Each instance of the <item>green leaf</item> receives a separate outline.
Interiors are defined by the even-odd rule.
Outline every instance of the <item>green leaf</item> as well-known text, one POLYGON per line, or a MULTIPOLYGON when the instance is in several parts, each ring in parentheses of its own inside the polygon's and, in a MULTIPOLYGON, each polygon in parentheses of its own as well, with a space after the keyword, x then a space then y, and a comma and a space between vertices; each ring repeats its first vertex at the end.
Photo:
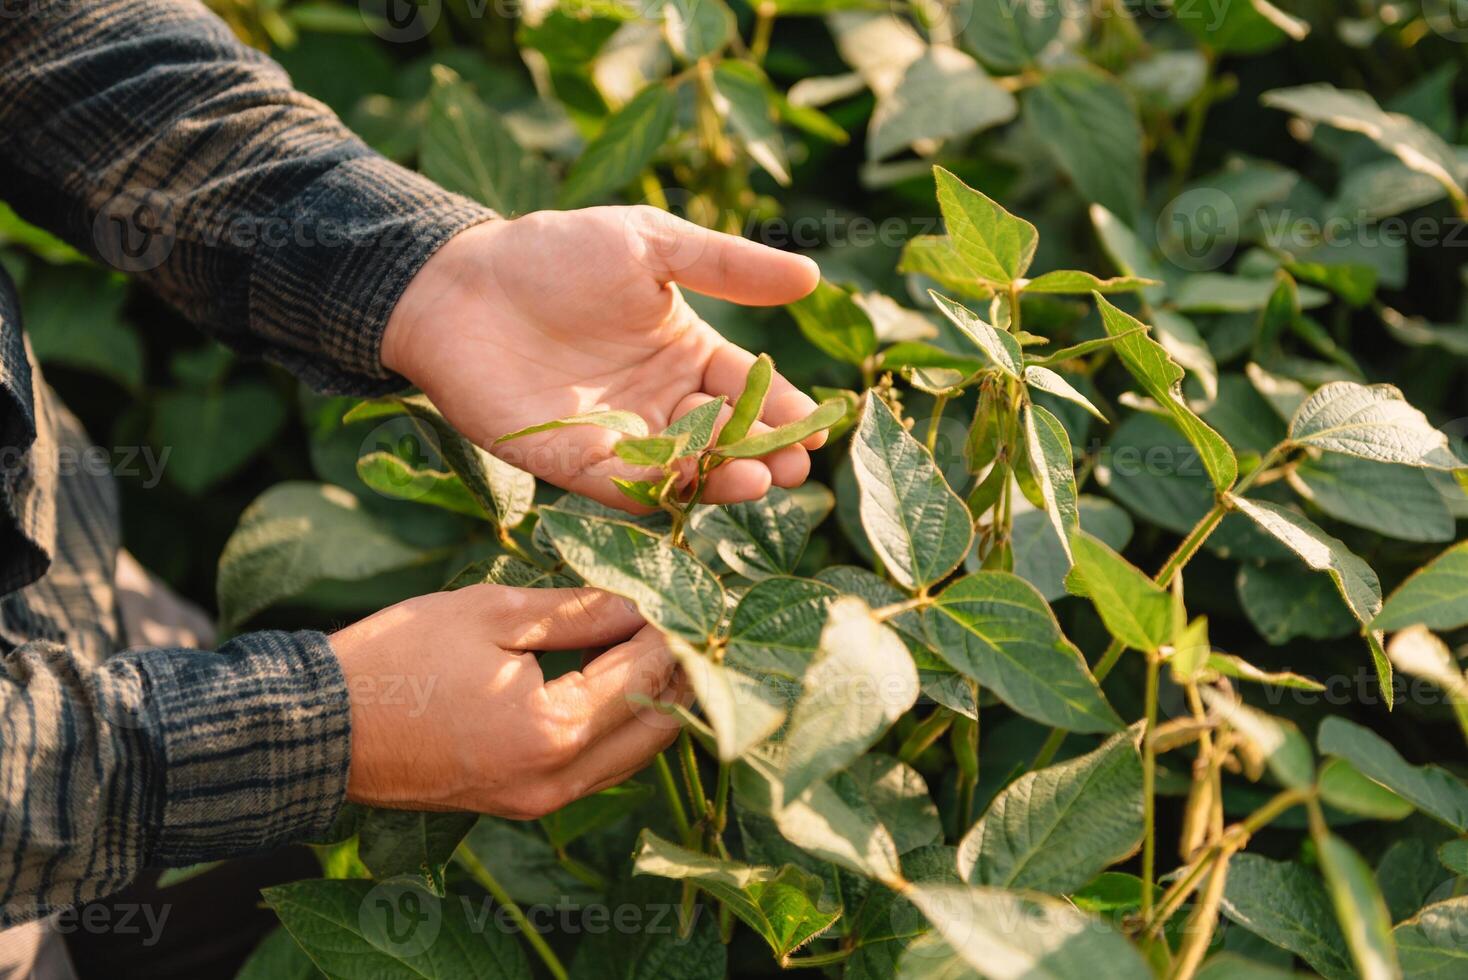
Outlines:
POLYGON ((1043 357, 1037 358, 1027 355, 1027 376, 1031 368, 1046 368, 1065 363, 1111 347, 1120 340, 1129 337, 1145 334, 1146 327, 1139 327, 1115 336, 1109 336, 1082 342, 1056 351, 1043 357))
MULTIPOLYGON (((886 621, 902 638, 917 665, 923 693, 934 701, 970 718, 977 717, 977 707, 971 687, 934 649, 920 610, 912 609, 893 616, 886 621)), ((850 566, 832 566, 818 573, 818 581, 828 584, 843 593, 856 595, 874 609, 899 603, 907 599, 908 595, 887 580, 866 569, 850 566)))
MULTIPOLYGON (((1181 432, 1198 451, 1211 480, 1220 491, 1230 489, 1237 477, 1237 461, 1228 443, 1191 411, 1181 391, 1183 371, 1169 356, 1165 348, 1143 333, 1119 339, 1115 345, 1116 352, 1145 393, 1161 405, 1181 432)), ((1116 307, 1098 294, 1096 298, 1107 333, 1115 337, 1145 325, 1116 307)))
POLYGON ((1015 118, 1019 106, 1012 94, 992 79, 971 56, 949 46, 933 45, 908 66, 896 88, 879 96, 868 128, 867 153, 869 160, 878 161, 916 145, 962 139, 1015 118))
POLYGON ((1309 678, 1290 672, 1275 672, 1265 671, 1236 656, 1213 652, 1208 655, 1205 662, 1207 669, 1228 677, 1268 686, 1283 687, 1299 690, 1321 692, 1326 690, 1326 686, 1309 678))
POLYGON ((1333 912, 1330 897, 1319 877, 1299 863, 1273 860, 1244 852, 1231 858, 1222 908, 1229 919, 1275 945, 1296 954, 1327 980, 1356 980, 1348 955, 1346 941, 1333 912))
POLYGON ((1300 406, 1290 424, 1290 438, 1298 444, 1373 461, 1433 469, 1453 470, 1466 465, 1452 453, 1446 436, 1431 425, 1423 414, 1405 401, 1400 391, 1389 385, 1362 385, 1351 382, 1332 382, 1321 387, 1300 406))
POLYGON ((759 418, 773 378, 774 366, 769 354, 761 354, 750 367, 747 373, 744 387, 732 410, 731 416, 720 432, 716 446, 721 446, 736 442, 746 437, 750 428, 759 418))
MULTIPOLYGON (((1072 565, 1070 555, 1064 550, 1047 514, 1037 510, 1026 510, 1015 515, 1012 539, 1014 563, 1013 572, 1033 585, 1049 603, 1067 595, 1064 580, 1072 565)), ((1105 498, 1083 495, 1078 502, 1081 524, 1088 532, 1114 548, 1124 548, 1133 534, 1133 525, 1125 510, 1105 498)), ((969 571, 979 571, 976 552, 971 552, 965 564, 969 571)))
POLYGON ((747 756, 734 775, 736 795, 742 805, 773 817, 782 836, 813 856, 872 879, 895 886, 902 880, 897 846, 889 831, 882 825, 873 806, 861 797, 854 784, 842 779, 815 783, 798 798, 788 799, 782 795, 781 760, 782 751, 769 750, 747 756), (836 785, 844 785, 851 797, 837 789, 836 785))
POLYGON ((674 89, 659 83, 646 86, 630 101, 608 119, 601 133, 589 143, 571 167, 561 190, 559 201, 561 208, 573 208, 604 198, 613 191, 631 183, 650 162, 672 133, 676 117, 677 98, 674 89))
POLYGON ((1102 871, 1133 853, 1141 842, 1143 830, 1142 765, 1134 735, 1122 731, 1093 752, 1044 769, 1028 772, 1009 785, 997 796, 982 819, 969 830, 959 846, 959 873, 972 884, 1064 894, 1078 889, 1102 871))
POLYGON ((356 467, 357 476, 371 489, 390 498, 407 500, 482 519, 488 519, 482 508, 454 473, 417 466, 390 452, 376 451, 359 457, 356 467))
MULTIPOLYGON (((387 412, 403 412, 428 428, 434 448, 488 515, 492 516, 501 528, 513 528, 525 519, 533 503, 535 484, 534 477, 489 453, 459 434, 424 396, 415 395, 390 400, 381 410, 387 412)), ((345 420, 355 417, 350 412, 345 420)))
POLYGON ((971 276, 993 283, 1006 285, 1021 278, 1032 262, 1038 242, 1038 232, 1032 224, 1011 214, 985 195, 969 187, 943 167, 934 167, 938 200, 953 250, 971 276))
POLYGON ((327 976, 345 978, 426 978, 454 980, 472 976, 495 980, 530 980, 532 975, 523 949, 512 933, 479 925, 469 918, 474 905, 456 900, 444 902, 408 883, 379 883, 357 880, 312 880, 264 888, 262 895, 294 939, 327 976))
POLYGON ((785 447, 794 445, 841 422, 845 417, 849 406, 845 399, 838 398, 823 402, 810 414, 803 419, 788 423, 719 447, 715 451, 718 456, 735 459, 762 457, 785 447))
POLYGON ((1235 731, 1246 739, 1277 781, 1287 789, 1307 790, 1313 783, 1315 775, 1314 758, 1307 740, 1292 722, 1265 714, 1214 688, 1204 688, 1201 692, 1210 711, 1226 720, 1235 731))
POLYGON ((1456 874, 1462 876, 1468 876, 1468 839, 1459 839, 1444 843, 1439 848, 1437 853, 1442 864, 1456 874))
POLYGON ((1371 869, 1355 850, 1338 837, 1327 833, 1316 840, 1320 863, 1336 913, 1360 976, 1365 980, 1399 980, 1403 974, 1397 959, 1390 916, 1371 869))
POLYGON ((938 368, 955 371, 967 377, 985 368, 989 363, 987 358, 954 353, 931 344, 919 341, 904 341, 887 348, 882 352, 882 369, 921 368, 938 368))
POLYGON ((793 573, 810 535, 809 519, 790 493, 780 488, 773 488, 766 496, 757 500, 731 505, 698 507, 688 525, 695 534, 714 543, 719 557, 738 573, 753 579, 793 573))
MULTIPOLYGON (((1276 280, 1216 273, 1205 273, 1187 277, 1175 292, 1174 301, 1178 310, 1187 313, 1250 313, 1268 310, 1277 290, 1276 280)), ((1298 288, 1298 306, 1305 308, 1319 307, 1328 301, 1328 297, 1317 290, 1298 288)))
POLYGON ((1039 54, 1058 35, 1066 8, 1060 3, 1018 4, 1000 0, 976 0, 967 13, 967 21, 963 25, 963 38, 985 63, 1004 73, 1017 73, 1024 68, 1035 63, 1039 54))
POLYGON ((1134 222, 1141 210, 1143 161, 1142 132, 1134 103, 1125 89, 1106 75, 1088 69, 1064 68, 1043 75, 1039 83, 1025 89, 1020 98, 1028 127, 1087 201, 1103 206, 1129 224, 1134 222))
POLYGON ((122 317, 127 288, 121 275, 103 275, 97 270, 79 266, 57 267, 41 266, 31 273, 25 280, 25 333, 37 361, 44 367, 59 366, 73 368, 109 378, 131 392, 143 384, 144 350, 138 334, 122 317))
POLYGON ((1290 482, 1305 499, 1336 519, 1406 541, 1441 542, 1454 540, 1455 519, 1429 472, 1403 465, 1377 463, 1352 457, 1329 454, 1303 461, 1291 471, 1290 482))
POLYGON ((989 362, 1004 374, 1016 380, 1022 379, 1024 356, 1021 346, 1011 333, 999 330, 985 322, 964 307, 930 289, 929 294, 939 309, 984 355, 989 362))
POLYGON ((746 865, 709 856, 677 846, 644 829, 640 837, 632 872, 692 882, 715 898, 763 938, 782 963, 792 953, 829 929, 842 912, 841 906, 822 906, 823 880, 789 863, 779 869, 746 865))
POLYGON ((299 594, 322 580, 359 581, 426 560, 426 553, 400 542, 363 509, 358 499, 339 487, 287 481, 270 488, 246 508, 220 556, 217 586, 222 626, 229 631, 260 611, 299 594))
POLYGON ((421 172, 447 189, 475 199, 508 218, 549 207, 554 196, 553 180, 544 162, 521 148, 499 115, 476 95, 472 86, 447 67, 438 64, 432 68, 433 85, 428 101, 428 118, 421 131, 418 156, 421 172))
POLYGON ((1129 647, 1146 652, 1155 652, 1171 642, 1176 631, 1175 608, 1172 596, 1101 541, 1088 534, 1079 533, 1072 540, 1075 565, 1067 579, 1066 586, 1074 594, 1084 596, 1092 601, 1111 635, 1129 647))
POLYGON ((943 590, 927 614, 927 624, 939 654, 964 675, 971 677, 1021 714, 1043 723, 1081 732, 1114 732, 1122 727, 1120 719, 1106 701, 1079 651, 1065 638, 1048 604, 1033 586, 1009 572, 985 571, 964 577, 943 590))
POLYGON ((1089 295, 1093 293, 1110 294, 1141 291, 1148 288, 1162 285, 1159 281, 1130 275, 1103 280, 1087 272, 1072 270, 1061 270, 1046 273, 1023 284, 1024 292, 1035 294, 1089 295))
POLYGON ((1102 921, 1088 916, 1063 901, 1037 895, 1024 895, 986 887, 915 883, 904 894, 933 924, 937 932, 974 972, 991 979, 1029 977, 1056 980, 1094 980, 1102 963, 1108 980, 1145 980, 1153 976, 1132 944, 1102 921))
POLYGON ((876 352, 878 343, 872 320, 865 310, 841 287, 822 279, 813 292, 787 307, 805 338, 826 354, 845 363, 860 365, 876 352))
POLYGON ((691 63, 715 54, 728 44, 736 31, 734 14, 722 0, 666 0, 663 4, 663 17, 667 39, 675 54, 684 62, 691 63))
POLYGON ((721 411, 728 399, 724 396, 719 396, 691 410, 669 424, 663 431, 663 436, 674 436, 687 435, 688 439, 681 452, 681 456, 685 457, 699 454, 710 445, 714 436, 714 429, 721 411))
POLYGON ((666 467, 682 455, 688 439, 678 436, 652 436, 623 438, 613 445, 613 449, 618 458, 635 466, 646 467, 666 467))
POLYGON ((947 484, 929 452, 910 435, 881 399, 869 392, 852 448, 851 457, 860 491, 860 522, 892 577, 912 591, 941 580, 961 562, 972 540, 972 521, 966 506, 947 484))
MULTIPOLYGON (((1167 277, 1163 265, 1126 222, 1101 205, 1093 204, 1089 210, 1092 224, 1106 254, 1121 272, 1128 276, 1139 277, 1165 284, 1167 277)), ((1169 286, 1163 285, 1146 287, 1142 292, 1143 299, 1155 306, 1165 298, 1169 286)))
POLYGON ((1329 717, 1322 723, 1317 735, 1318 747, 1323 754, 1346 759, 1365 776, 1383 785, 1424 812, 1463 833, 1468 833, 1468 785, 1437 765, 1412 766, 1387 741, 1366 728, 1338 717, 1329 717))
POLYGON ((993 289, 980 279, 959 252, 951 237, 946 235, 920 235, 909 239, 904 246, 897 269, 900 273, 927 276, 947 291, 973 299, 987 300, 993 296, 993 289))
POLYGON ((713 635, 721 619, 724 603, 723 589, 715 576, 689 553, 633 525, 618 521, 587 516, 546 506, 539 509, 540 527, 545 528, 562 558, 590 585, 634 601, 644 618, 666 632, 700 645, 713 635))
POLYGON ((634 412, 623 410, 601 410, 578 414, 529 426, 505 434, 494 440, 496 445, 540 433, 572 426, 587 425, 595 426, 636 438, 648 437, 649 431, 646 421, 634 412))
POLYGON ((1069 538, 1079 530, 1078 494, 1072 460, 1072 450, 1069 437, 1059 420, 1043 407, 1028 403, 1021 409, 1021 418, 1031 469, 1036 477, 1045 506, 1066 556, 1073 557, 1069 538))
POLYGON ((730 621, 726 664, 757 677, 769 675, 798 682, 816 655, 830 604, 837 598, 837 590, 822 582, 799 578, 771 577, 755 583, 742 597, 730 621))
POLYGON ((271 385, 258 382, 240 382, 218 391, 170 391, 159 394, 155 402, 151 439, 156 445, 170 448, 166 470, 171 481, 191 496, 199 496, 239 469, 275 439, 287 417, 280 395, 271 385))
POLYGON ((445 896, 444 871, 455 850, 476 822, 477 816, 471 813, 437 813, 379 809, 367 809, 358 833, 358 856, 375 879, 380 880, 402 876, 411 878, 438 897, 445 896))
POLYGON ((489 583, 521 588, 552 588, 575 587, 578 583, 571 577, 546 570, 521 559, 501 555, 494 558, 473 563, 460 570, 444 587, 445 592, 471 585, 489 583))
POLYGON ((1342 91, 1326 82, 1267 92, 1260 99, 1264 105, 1283 110, 1305 120, 1364 135, 1412 170, 1425 174, 1443 186, 1459 203, 1467 200, 1462 185, 1466 172, 1450 146, 1427 126, 1403 114, 1385 112, 1368 93, 1357 91, 1342 91))
MULTIPOLYGON (((713 71, 714 106, 728 121, 731 129, 751 158, 782 186, 790 183, 790 165, 774 114, 775 92, 768 79, 751 62, 732 60, 721 61, 713 71)), ((671 0, 678 3, 690 3, 699 8, 721 7, 732 23, 732 15, 720 0, 671 0)))
POLYGON ((519 46, 540 52, 552 65, 576 69, 594 60, 625 19, 611 13, 615 9, 610 3, 582 11, 569 4, 563 7, 552 8, 534 26, 521 19, 514 39, 519 46))
POLYGON ((1456 897, 1427 906, 1410 919, 1399 924, 1392 932, 1404 974, 1414 980, 1451 980, 1462 975, 1463 970, 1468 967, 1468 897, 1456 897))
POLYGON ((1331 758, 1320 768, 1317 781, 1321 802, 1344 812, 1375 820, 1402 820, 1415 810, 1412 804, 1385 787, 1362 774, 1345 758, 1331 758))
POLYGON ((311 960, 283 927, 277 927, 265 937, 250 955, 236 976, 236 980, 317 980, 321 975, 311 960))
POLYGON ((942 824, 937 807, 922 776, 913 768, 890 756, 872 753, 857 759, 847 770, 862 796, 871 804, 882 824, 892 836, 898 853, 902 855, 927 846, 941 843, 943 836, 942 824))
POLYGON ((1298 637, 1317 639, 1332 639, 1354 633, 1358 627, 1356 619, 1344 602, 1332 580, 1324 576, 1302 576, 1294 562, 1271 562, 1262 565, 1242 564, 1236 579, 1238 596, 1247 617, 1258 633, 1271 645, 1281 646, 1298 637))
MULTIPOLYGON (((480 818, 462 845, 483 865, 489 867, 511 898, 520 904, 553 906, 558 902, 585 903, 603 898, 564 868, 544 835, 534 825, 485 816, 480 818)), ((458 897, 451 897, 450 902, 460 904, 458 897)))
POLYGON ((1214 51, 1231 54, 1259 54, 1276 47, 1290 39, 1301 40, 1308 32, 1308 24, 1287 15, 1266 0, 1247 0, 1218 7, 1209 5, 1208 0, 1175 0, 1173 14, 1179 24, 1214 51))
POLYGON ((873 617, 869 608, 857 598, 843 597, 832 604, 821 637, 818 657, 806 671, 802 693, 791 713, 785 740, 789 750, 783 766, 783 799, 795 799, 812 785, 855 761, 917 700, 918 677, 910 655, 895 633, 873 617))
POLYGON ((1382 607, 1380 582, 1375 572, 1339 540, 1329 535, 1298 513, 1276 504, 1231 496, 1230 503, 1251 519, 1261 528, 1294 552, 1311 568, 1328 573, 1352 612, 1363 625, 1370 624, 1382 607))
POLYGON ((709 724, 713 729, 718 757, 727 764, 743 756, 778 729, 787 715, 783 707, 772 703, 767 684, 735 669, 718 664, 684 644, 673 642, 671 648, 691 686, 709 724))
POLYGON ((572 802, 539 821, 552 847, 560 850, 587 835, 612 826, 637 811, 656 794, 651 785, 629 781, 618 786, 614 786, 572 802))
POLYGON ((1468 542, 1460 542, 1447 549, 1425 566, 1417 570, 1392 593, 1371 625, 1375 630, 1396 631, 1415 624, 1437 631, 1453 630, 1468 624, 1468 542))
POLYGON ((691 934, 684 939, 676 925, 676 915, 669 914, 677 907, 681 885, 661 878, 627 876, 617 883, 610 895, 596 901, 609 909, 636 909, 642 911, 617 928, 614 914, 608 927, 587 917, 574 945, 574 957, 570 964, 569 980, 726 980, 730 972, 727 949, 721 941, 717 915, 698 914, 693 917, 691 934))

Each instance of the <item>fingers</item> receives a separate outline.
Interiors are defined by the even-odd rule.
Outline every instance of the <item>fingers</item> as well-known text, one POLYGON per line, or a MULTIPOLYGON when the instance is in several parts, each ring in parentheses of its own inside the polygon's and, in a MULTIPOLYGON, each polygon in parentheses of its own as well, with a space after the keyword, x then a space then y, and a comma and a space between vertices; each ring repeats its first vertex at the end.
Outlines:
MULTIPOLYGON (((731 401, 737 398, 744 386, 746 376, 755 359, 754 355, 727 341, 712 354, 705 370, 704 390, 713 395, 726 395, 731 401)), ((771 426, 778 426, 804 418, 816 409, 817 403, 777 373, 773 378, 760 418, 771 426)), ((816 449, 825 443, 825 432, 810 437, 801 444, 808 449, 816 449)))
POLYGON ((649 208, 636 210, 644 251, 640 258, 653 268, 663 282, 673 282, 710 296, 745 305, 778 305, 796 301, 811 292, 820 280, 818 266, 807 257, 774 249, 743 238, 706 229, 668 213, 649 208))
MULTIPOLYGON (((681 731, 682 724, 676 713, 663 714, 649 708, 600 741, 567 768, 563 775, 576 799, 622 783, 646 767, 657 754, 671 745, 681 731)), ((656 698, 660 704, 690 706, 693 700, 692 687, 680 672, 656 698)))
POLYGON ((482 609, 489 640, 508 650, 556 650, 609 645, 626 639, 645 626, 645 621, 632 605, 620 597, 591 588, 520 588, 486 584, 468 587, 451 594, 471 600, 482 609))
POLYGON ((595 743, 633 718, 642 708, 645 700, 657 697, 671 681, 677 665, 661 635, 652 626, 646 626, 630 640, 602 654, 582 671, 565 674, 547 683, 544 690, 551 707, 551 716, 566 719, 567 724, 574 725, 586 743, 595 743))

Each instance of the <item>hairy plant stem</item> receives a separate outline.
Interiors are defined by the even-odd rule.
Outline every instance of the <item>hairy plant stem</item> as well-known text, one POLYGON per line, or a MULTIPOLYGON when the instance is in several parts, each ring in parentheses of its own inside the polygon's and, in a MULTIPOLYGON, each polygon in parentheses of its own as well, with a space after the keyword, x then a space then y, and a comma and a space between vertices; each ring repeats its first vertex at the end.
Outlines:
POLYGON ((520 907, 492 874, 467 846, 461 844, 456 853, 457 861, 473 879, 490 894, 499 905, 506 910, 527 942, 535 951, 555 980, 567 980, 568 972, 555 953, 531 924, 520 907))
POLYGON ((769 0, 761 0, 755 7, 756 19, 749 48, 749 57, 756 64, 762 64, 768 52, 777 10, 775 4, 769 0))
POLYGON ((1218 860, 1229 856, 1245 847, 1252 835, 1286 811, 1303 803, 1313 803, 1314 793, 1308 790, 1286 790, 1273 797, 1243 820, 1225 830, 1220 839, 1195 858, 1188 867, 1188 871, 1167 889, 1157 903, 1155 912, 1145 920, 1140 930, 1144 934, 1154 934, 1160 931, 1196 888, 1211 865, 1218 860))
POLYGON ((1144 833, 1141 876, 1142 880, 1141 913, 1144 918, 1149 917, 1152 909, 1152 886, 1155 875, 1156 852, 1155 801, 1156 757, 1154 738, 1157 724, 1159 683, 1161 658, 1157 652, 1149 652, 1147 659, 1145 702, 1145 714, 1146 724, 1142 738, 1143 794, 1144 833))
POLYGON ((840 963, 849 958, 856 950, 852 947, 819 954, 814 954, 803 957, 785 957, 781 963, 782 968, 787 969, 812 968, 823 967, 840 963))
POLYGON ((665 753, 660 753, 655 757, 654 766, 656 775, 667 804, 669 813, 681 840, 686 842, 691 834, 691 827, 687 813, 677 787, 676 781, 665 753))
POLYGON ((928 430, 926 434, 926 447, 930 455, 935 455, 939 426, 945 409, 951 397, 947 394, 940 394, 935 397, 928 430))
POLYGON ((1191 980, 1207 952, 1215 932, 1227 878, 1229 863, 1227 854, 1214 861, 1207 883, 1200 900, 1184 926, 1184 937, 1177 955, 1171 980, 1191 980))
POLYGON ((684 780, 691 806, 695 814, 694 825, 702 824, 706 826, 712 812, 698 769, 698 762, 691 737, 686 728, 680 734, 678 740, 679 756, 684 780))

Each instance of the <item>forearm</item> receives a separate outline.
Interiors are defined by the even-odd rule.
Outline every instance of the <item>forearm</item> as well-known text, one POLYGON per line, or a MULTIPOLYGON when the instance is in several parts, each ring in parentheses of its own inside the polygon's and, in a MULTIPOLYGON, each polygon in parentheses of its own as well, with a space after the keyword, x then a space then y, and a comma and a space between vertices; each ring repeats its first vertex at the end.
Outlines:
POLYGON ((215 651, 155 650, 124 652, 93 670, 57 644, 31 643, 0 659, 0 927, 116 891, 146 866, 181 866, 274 847, 324 833, 345 799, 350 741, 350 719, 345 682, 329 643, 320 633, 253 633, 241 637, 215 651))
POLYGON ((169 302, 239 351, 270 356, 321 389, 370 393, 398 383, 381 365, 378 350, 386 321, 406 284, 441 243, 490 213, 379 157, 351 135, 328 109, 294 90, 282 68, 237 42, 218 19, 193 0, 101 0, 89 4, 32 0, 0 18, 0 193, 27 219, 48 228, 108 264, 142 277, 169 302))

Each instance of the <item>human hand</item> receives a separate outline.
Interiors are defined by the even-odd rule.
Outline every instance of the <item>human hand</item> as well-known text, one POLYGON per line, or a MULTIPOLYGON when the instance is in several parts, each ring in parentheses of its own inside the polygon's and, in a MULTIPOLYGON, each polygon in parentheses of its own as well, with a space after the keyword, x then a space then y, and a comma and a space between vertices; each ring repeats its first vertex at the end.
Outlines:
MULTIPOLYGON (((646 477, 611 454, 617 434, 588 425, 560 429, 493 446, 500 435, 540 422, 603 408, 630 410, 644 417, 654 431, 719 394, 736 399, 755 356, 724 339, 689 307, 676 285, 749 306, 792 303, 815 288, 820 274, 811 260, 700 227, 651 207, 601 207, 569 212, 537 212, 512 220, 495 220, 466 230, 445 244, 412 280, 392 315, 382 343, 382 363, 417 384, 463 435, 544 480, 615 506, 628 506, 609 477, 646 477)), ((823 433, 759 459, 729 461, 711 473, 702 500, 715 504, 757 499, 773 485, 796 487, 809 475, 808 450, 822 445, 823 433)), ((817 407, 811 399, 777 375, 753 433, 802 418, 817 407)))
POLYGON ((689 692, 660 634, 619 598, 590 588, 520 589, 485 584, 409 599, 343 629, 330 637, 350 692, 352 737, 348 799, 391 808, 474 811, 519 819, 537 818, 635 774, 678 735, 679 720, 646 705, 646 699, 688 704, 689 692), (534 651, 601 647, 617 643, 579 670, 546 682, 534 651))

